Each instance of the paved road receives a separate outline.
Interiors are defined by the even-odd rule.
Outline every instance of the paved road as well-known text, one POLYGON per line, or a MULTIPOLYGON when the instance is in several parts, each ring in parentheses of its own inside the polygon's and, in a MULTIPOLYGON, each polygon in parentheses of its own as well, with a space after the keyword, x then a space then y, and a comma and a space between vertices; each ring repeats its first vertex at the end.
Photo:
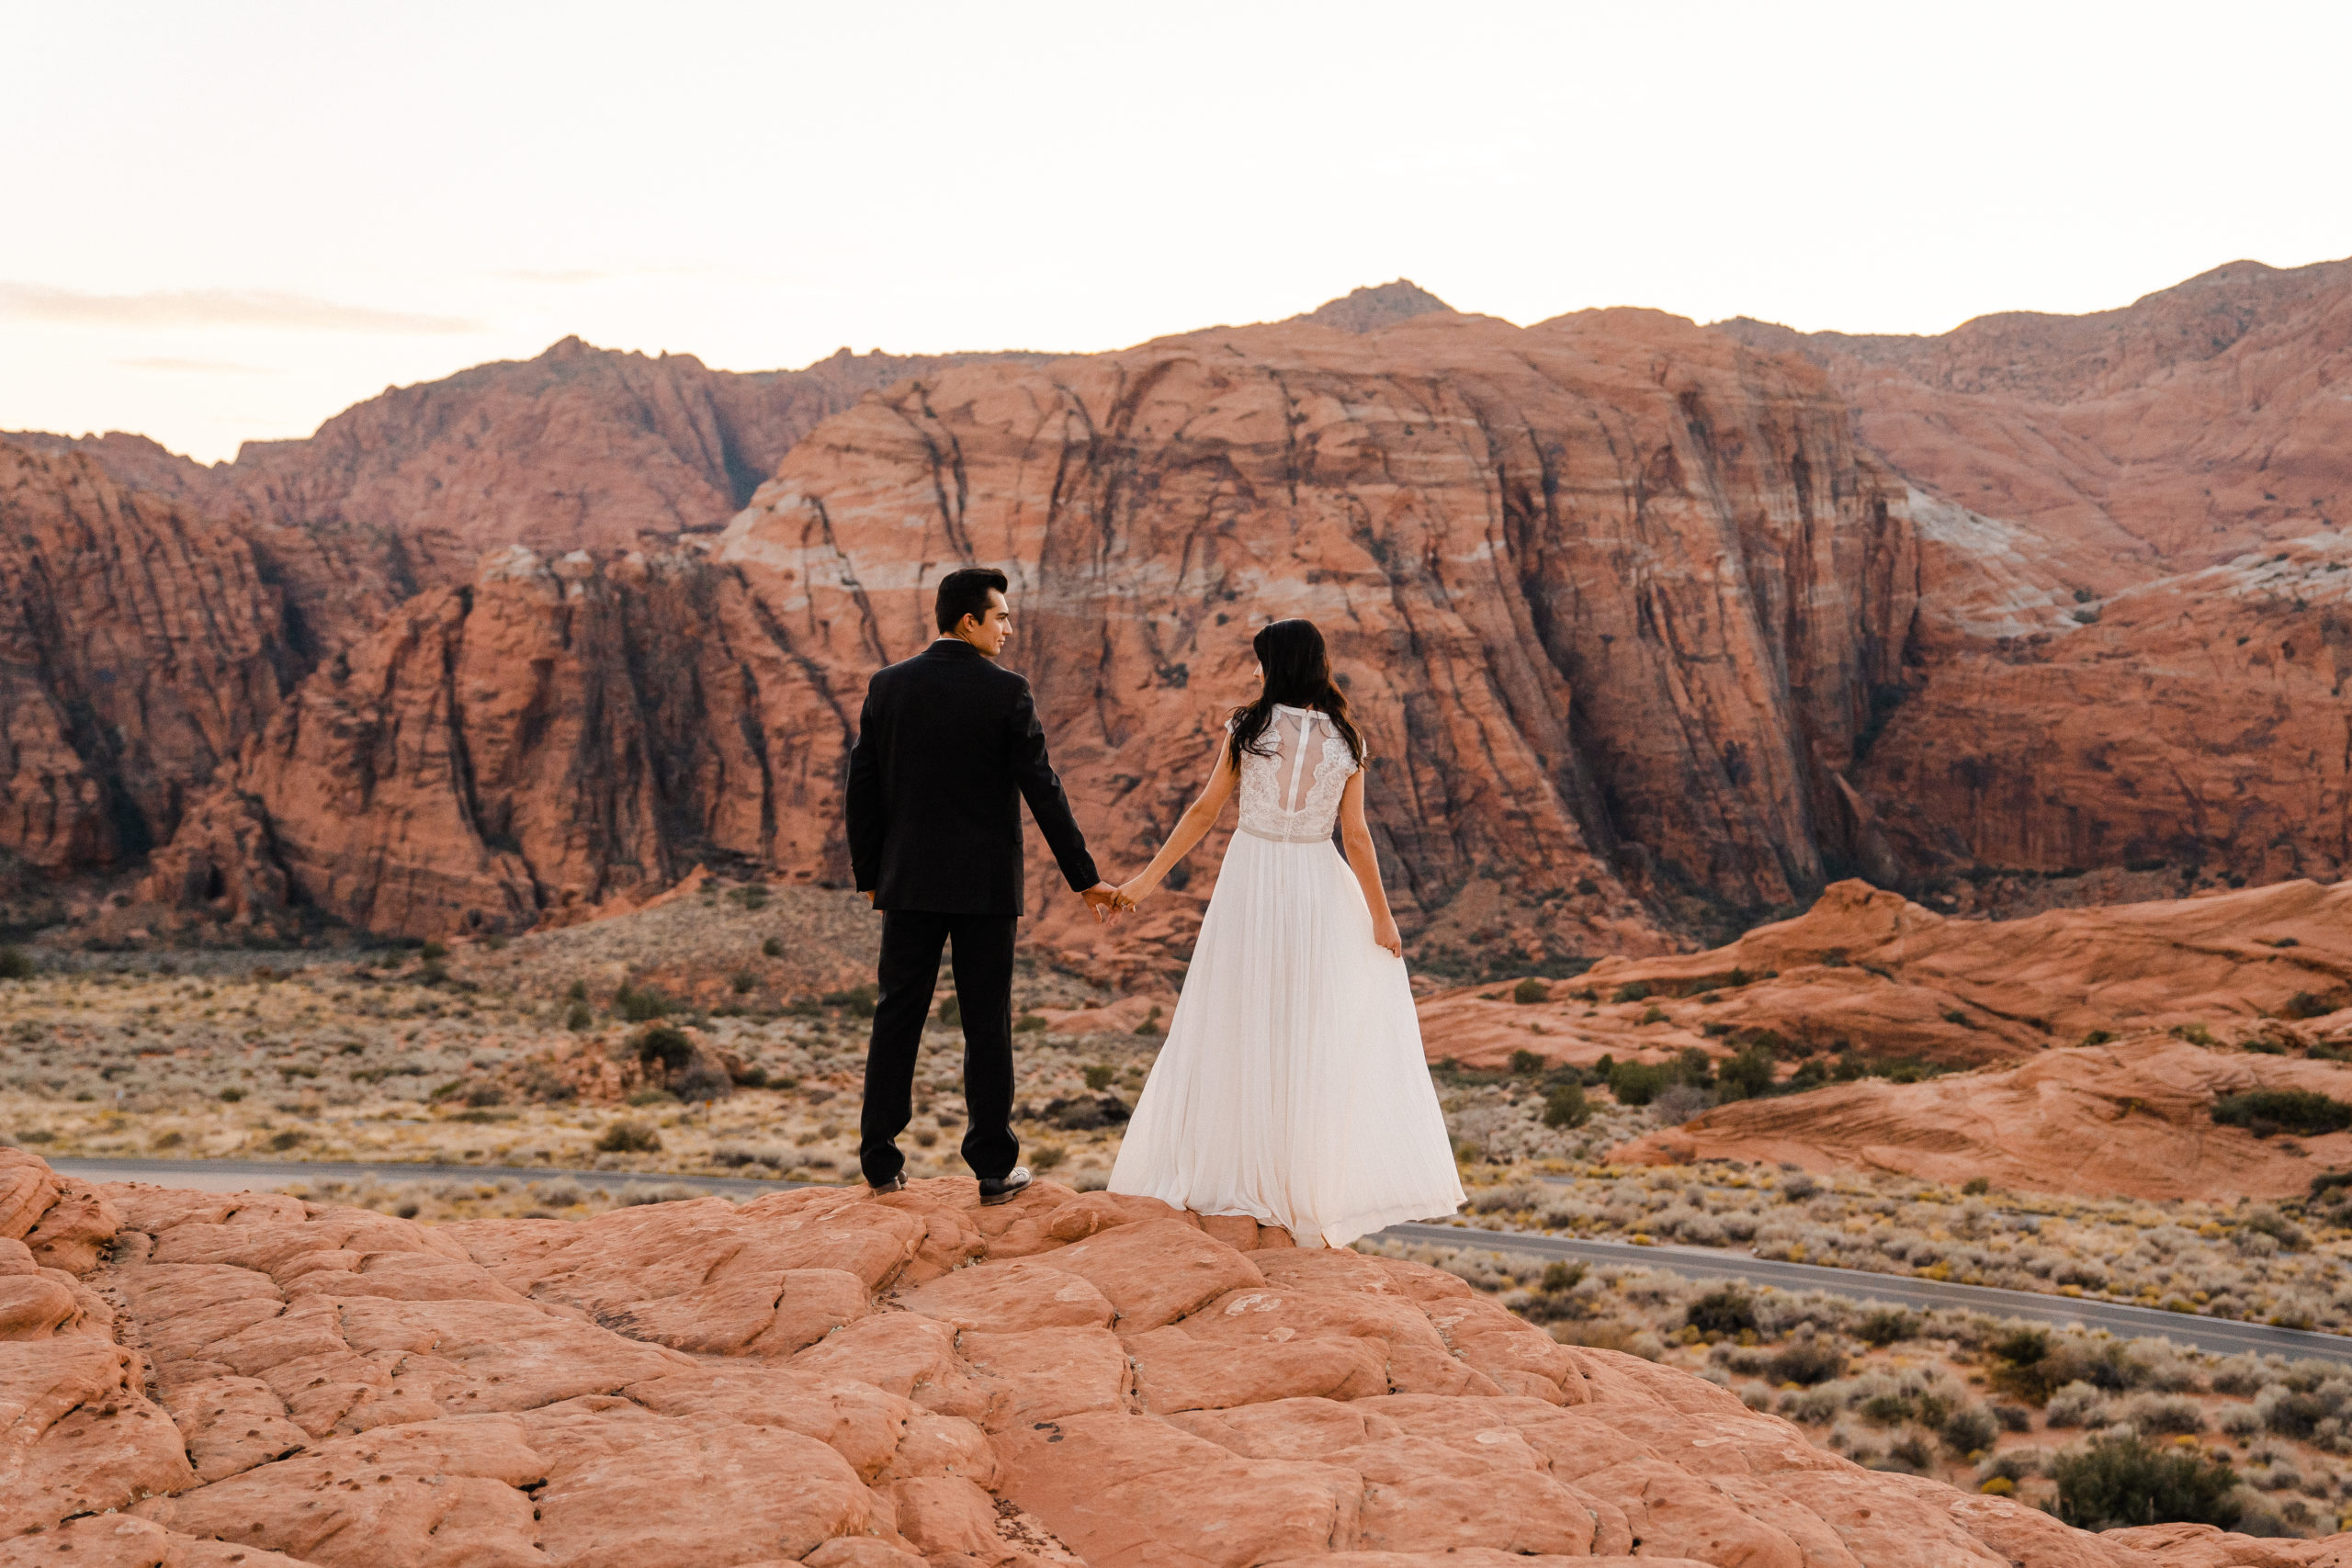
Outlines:
MULTIPOLYGON (((1509 1252, 1536 1258, 1642 1267, 1697 1279, 1731 1279, 1792 1291, 1817 1291, 1910 1308, 1960 1308, 2061 1325, 2078 1325, 2127 1337, 2157 1337, 2223 1355, 2248 1351, 2352 1363, 2352 1338, 2113 1303, 1763 1259, 1724 1250, 1589 1240, 1441 1224, 1407 1224, 1379 1233, 1385 1240, 1509 1252)), ((261 1190, 301 1181, 557 1179, 617 1190, 680 1186, 737 1198, 801 1185, 775 1179, 455 1165, 140 1159, 60 1159, 49 1162, 59 1171, 86 1179, 142 1181, 216 1191, 261 1190)))
POLYGON ((2083 1300, 1821 1266, 1760 1259, 1727 1250, 1566 1238, 1546 1235, 1495 1232, 1441 1224, 1407 1224, 1380 1233, 1385 1238, 1414 1243, 1493 1249, 1547 1258, 1649 1268, 1696 1279, 1730 1279, 1792 1291, 1820 1291, 1909 1308, 1957 1308, 2057 1325, 2078 1325, 2128 1337, 2161 1336, 2184 1345, 2224 1354, 2250 1351, 2352 1363, 2352 1338, 2092 1300, 2083 1300))

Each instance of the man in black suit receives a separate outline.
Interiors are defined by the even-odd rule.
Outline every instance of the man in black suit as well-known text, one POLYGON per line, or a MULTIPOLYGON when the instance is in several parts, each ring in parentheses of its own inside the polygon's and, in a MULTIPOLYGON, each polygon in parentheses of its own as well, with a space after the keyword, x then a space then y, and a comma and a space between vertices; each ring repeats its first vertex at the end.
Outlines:
POLYGON ((1069 883, 1104 920, 1119 909, 1117 892, 1100 877, 1054 771, 1026 680, 994 664, 1012 628, 1002 570, 973 567, 951 572, 938 587, 934 615, 941 636, 922 654, 879 671, 869 683, 848 773, 847 828, 856 886, 886 915, 861 1122, 860 1164, 875 1192, 902 1190, 904 1159, 894 1141, 910 1122, 911 1081, 944 945, 952 944, 954 979, 965 1039, 965 1085, 969 1122, 961 1154, 978 1177, 983 1204, 1006 1202, 1031 1182, 1010 1123, 1013 1088, 1011 997, 1016 920, 1024 911, 1021 799, 1024 798, 1069 883))

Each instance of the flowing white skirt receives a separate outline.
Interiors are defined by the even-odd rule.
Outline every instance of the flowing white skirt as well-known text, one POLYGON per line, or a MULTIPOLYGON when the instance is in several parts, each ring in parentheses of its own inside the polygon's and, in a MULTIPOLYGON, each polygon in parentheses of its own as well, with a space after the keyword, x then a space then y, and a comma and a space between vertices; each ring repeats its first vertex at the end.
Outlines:
POLYGON ((1205 1214, 1245 1214, 1288 1230, 1299 1244, 1340 1247, 1392 1223, 1452 1214, 1464 1200, 1450 1142, 1425 1060, 1405 964, 1373 943, 1373 919, 1354 876, 1329 841, 1281 842, 1237 832, 1227 851, 1165 1042, 1131 1119, 1109 1184, 1111 1191, 1151 1197, 1205 1214))

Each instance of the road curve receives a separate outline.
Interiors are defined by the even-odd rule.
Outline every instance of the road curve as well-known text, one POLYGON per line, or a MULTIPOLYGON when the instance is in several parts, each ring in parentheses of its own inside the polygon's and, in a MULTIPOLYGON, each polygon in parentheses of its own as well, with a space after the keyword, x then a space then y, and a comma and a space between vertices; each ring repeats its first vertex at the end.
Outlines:
POLYGON ((2164 1337, 2178 1344, 2223 1354, 2249 1352, 2328 1359, 2352 1365, 2352 1338, 2125 1304, 1766 1259, 1714 1249, 1568 1238, 1541 1234, 1489 1231, 1445 1224, 1406 1224, 1379 1233, 1386 1240, 1510 1252, 1532 1257, 1645 1268, 1697 1279, 1728 1279, 1790 1291, 1815 1291, 1908 1308, 1954 1308, 2057 1325, 2104 1330, 2122 1337, 2164 1337))
MULTIPOLYGON (((2352 1338, 2116 1303, 1765 1259, 1713 1249, 1584 1239, 1445 1224, 1404 1224, 1377 1234, 1380 1240, 1513 1253, 1534 1258, 1647 1268, 1695 1279, 1733 1279, 1789 1291, 1815 1291, 1909 1308, 1955 1308, 2050 1324, 2105 1330, 2121 1337, 2163 1337, 2182 1345, 2222 1354, 2247 1352, 2326 1359, 2352 1366, 2352 1338)), ((801 1185, 779 1179, 465 1165, 58 1157, 48 1162, 59 1172, 95 1181, 141 1181, 215 1191, 258 1190, 300 1181, 560 1179, 620 1191, 679 1186, 731 1197, 753 1196, 801 1185)))

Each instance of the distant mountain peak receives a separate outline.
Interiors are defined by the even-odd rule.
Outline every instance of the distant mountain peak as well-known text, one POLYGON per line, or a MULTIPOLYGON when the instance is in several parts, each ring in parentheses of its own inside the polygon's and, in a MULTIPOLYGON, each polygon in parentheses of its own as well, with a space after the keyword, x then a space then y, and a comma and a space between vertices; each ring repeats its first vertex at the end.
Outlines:
POLYGON ((1343 297, 1330 299, 1313 310, 1289 319, 1293 322, 1311 324, 1353 333, 1362 333, 1425 314, 1453 311, 1453 307, 1408 279, 1400 278, 1378 286, 1357 288, 1343 297))

